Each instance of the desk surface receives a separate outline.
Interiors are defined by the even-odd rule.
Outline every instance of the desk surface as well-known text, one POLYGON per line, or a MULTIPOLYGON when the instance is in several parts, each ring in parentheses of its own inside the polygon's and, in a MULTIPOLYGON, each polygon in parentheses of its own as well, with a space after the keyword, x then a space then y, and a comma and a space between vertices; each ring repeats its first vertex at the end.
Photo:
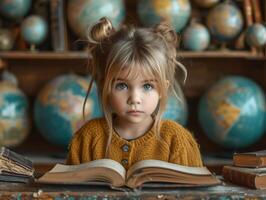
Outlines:
POLYGON ((254 190, 236 186, 230 185, 225 185, 208 187, 180 188, 159 188, 155 189, 147 188, 139 189, 134 191, 132 190, 123 191, 113 190, 106 186, 88 186, 83 185, 79 186, 61 185, 45 185, 29 184, 7 183, 0 182, 0 199, 30 199, 34 198, 45 199, 49 199, 53 198, 60 199, 73 199, 78 198, 95 200, 98 199, 150 199, 158 199, 162 200, 171 199, 236 199, 266 199, 266 190, 254 190))

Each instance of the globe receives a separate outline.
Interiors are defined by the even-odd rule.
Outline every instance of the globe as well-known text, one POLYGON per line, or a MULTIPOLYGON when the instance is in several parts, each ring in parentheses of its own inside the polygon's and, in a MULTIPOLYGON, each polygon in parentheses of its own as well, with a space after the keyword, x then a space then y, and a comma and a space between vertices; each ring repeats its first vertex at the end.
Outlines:
POLYGON ((18 20, 25 16, 28 12, 31 6, 31 0, 0 0, 0 12, 3 17, 13 20, 18 20))
POLYGON ((113 1, 105 0, 70 0, 68 1, 67 10, 67 16, 69 24, 70 27, 75 34, 80 37, 85 37, 87 33, 88 27, 96 22, 101 18, 104 17, 108 17, 111 21, 114 26, 114 27, 118 28, 121 24, 123 21, 125 17, 125 10, 124 1, 122 0, 111 0, 113 1))
POLYGON ((247 43, 251 46, 256 47, 260 47, 266 44, 266 29, 262 24, 256 23, 248 27, 247 32, 246 30, 246 35, 245 35, 247 43))
POLYGON ((21 27, 22 38, 30 44, 38 45, 39 44, 46 38, 48 31, 48 27, 47 23, 42 17, 35 15, 31 15, 23 20, 21 27))
POLYGON ((23 91, 18 88, 17 85, 10 81, 13 77, 9 78, 8 76, 15 76, 6 71, 2 73, 2 79, 0 83, 0 146, 13 147, 17 146, 23 142, 27 137, 29 133, 30 129, 29 110, 29 105, 28 100, 26 96, 23 91))
POLYGON ((208 27, 211 34, 217 41, 223 42, 227 42, 232 40, 236 38, 241 31, 243 27, 243 18, 241 12, 238 7, 230 3, 224 2, 226 3, 221 3, 211 9, 207 16, 207 27, 208 27))
POLYGON ((0 29, 0 50, 2 50, 7 51, 12 49, 14 45, 14 37, 13 37, 11 32, 7 29, 0 29))
POLYGON ((188 123, 187 122, 188 111, 186 99, 185 99, 182 95, 180 99, 177 99, 177 97, 173 95, 170 95, 168 99, 165 112, 163 114, 162 118, 165 119, 170 119, 175 121, 184 126, 188 123))
POLYGON ((53 144, 63 147, 67 147, 71 139, 74 132, 78 129, 89 119, 101 116, 101 111, 97 97, 97 91, 94 85, 91 93, 88 98, 85 108, 85 119, 83 119, 83 105, 85 98, 90 79, 87 77, 83 77, 78 75, 72 74, 68 74, 59 76, 47 83, 44 87, 39 93, 36 99, 34 106, 34 118, 37 128, 47 141, 53 144))
POLYGON ((219 2, 221 0, 194 0, 196 4, 200 6, 201 7, 205 8, 209 8, 213 6, 219 2))
POLYGON ((206 135, 213 141, 223 147, 234 150, 250 146, 261 138, 265 130, 265 110, 266 104, 264 94, 261 88, 253 81, 245 77, 239 76, 227 76, 216 83, 204 94, 200 100, 198 113, 199 121, 206 135))
POLYGON ((159 0, 139 0, 138 4, 137 5, 137 11, 139 18, 143 25, 148 26, 153 26, 157 24, 163 19, 169 20, 177 32, 180 32, 184 27, 187 23, 190 17, 191 12, 191 8, 190 1, 188 0, 163 0, 165 1, 159 0))
POLYGON ((183 45, 185 49, 195 51, 200 51, 205 50, 208 46, 210 42, 210 36, 208 30, 204 25, 197 23, 193 23, 184 30, 183 35, 183 45))

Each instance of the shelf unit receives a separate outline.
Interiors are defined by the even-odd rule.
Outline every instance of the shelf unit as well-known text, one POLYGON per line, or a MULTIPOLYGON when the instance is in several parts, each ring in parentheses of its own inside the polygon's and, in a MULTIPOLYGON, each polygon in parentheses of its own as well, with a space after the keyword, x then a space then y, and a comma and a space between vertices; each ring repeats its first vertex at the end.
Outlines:
MULTIPOLYGON (((202 153, 211 152, 217 155, 225 150, 215 144, 208 139, 199 125, 196 112, 199 100, 202 94, 214 83, 220 78, 229 74, 242 75, 250 78, 254 80, 266 91, 266 57, 255 55, 247 51, 215 51, 191 52, 181 51, 179 54, 179 60, 188 68, 188 78, 184 87, 184 91, 189 107, 189 112, 188 127, 194 134, 201 147, 202 153)), ((14 73, 17 77, 19 82, 19 86, 25 93, 29 97, 30 105, 33 105, 35 97, 43 86, 52 79, 62 74, 72 72, 82 74, 86 74, 87 58, 87 51, 49 52, 11 51, 13 52, 0 52, 0 58, 8 63, 8 69, 14 73)), ((35 159, 35 166, 38 171, 44 172, 50 169, 55 163, 52 161, 58 158, 62 161, 64 160, 62 155, 66 155, 66 150, 49 143, 39 134, 33 123, 32 131, 25 142, 14 149, 19 152, 23 152, 30 156, 32 152, 40 152, 43 156, 35 159), (50 162, 39 162, 40 158, 44 158, 44 160, 50 160, 50 162)), ((216 164, 206 160, 207 166, 214 172, 219 173, 225 161, 221 161, 216 164)), ((266 136, 259 141, 259 142, 247 149, 247 151, 256 150, 266 146, 266 136)))
MULTIPOLYGON (((36 51, 30 52, 32 51, 13 51, 11 52, 0 52, 0 58, 9 60, 12 59, 41 59, 58 60, 87 59, 87 52, 85 51, 72 51, 60 52, 42 51, 40 52, 36 51)), ((194 58, 207 58, 205 59, 212 58, 239 58, 257 60, 265 60, 266 58, 262 55, 260 55, 254 54, 249 51, 234 51, 224 50, 222 51, 212 51, 196 52, 182 51, 178 52, 178 57, 183 58, 193 59, 194 58)))

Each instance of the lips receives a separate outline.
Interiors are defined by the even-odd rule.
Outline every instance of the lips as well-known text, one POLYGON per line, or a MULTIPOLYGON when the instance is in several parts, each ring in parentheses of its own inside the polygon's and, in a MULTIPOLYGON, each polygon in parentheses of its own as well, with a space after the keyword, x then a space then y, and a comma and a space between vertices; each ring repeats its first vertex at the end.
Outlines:
POLYGON ((134 115, 142 114, 144 112, 142 111, 131 110, 126 113, 134 115))

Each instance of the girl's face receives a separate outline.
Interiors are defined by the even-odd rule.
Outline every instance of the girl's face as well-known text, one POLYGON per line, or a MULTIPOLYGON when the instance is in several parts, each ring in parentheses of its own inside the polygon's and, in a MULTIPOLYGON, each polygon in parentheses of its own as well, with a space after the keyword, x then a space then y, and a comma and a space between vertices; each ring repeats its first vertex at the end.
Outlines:
POLYGON ((130 123, 138 124, 144 123, 152 119, 151 115, 153 114, 158 104, 159 100, 159 93, 158 84, 154 78, 154 77, 145 76, 141 70, 136 77, 129 79, 127 75, 129 70, 125 69, 120 74, 117 79, 113 82, 112 87, 111 93, 109 97, 110 103, 113 113, 115 113, 121 123, 123 122, 130 123))

